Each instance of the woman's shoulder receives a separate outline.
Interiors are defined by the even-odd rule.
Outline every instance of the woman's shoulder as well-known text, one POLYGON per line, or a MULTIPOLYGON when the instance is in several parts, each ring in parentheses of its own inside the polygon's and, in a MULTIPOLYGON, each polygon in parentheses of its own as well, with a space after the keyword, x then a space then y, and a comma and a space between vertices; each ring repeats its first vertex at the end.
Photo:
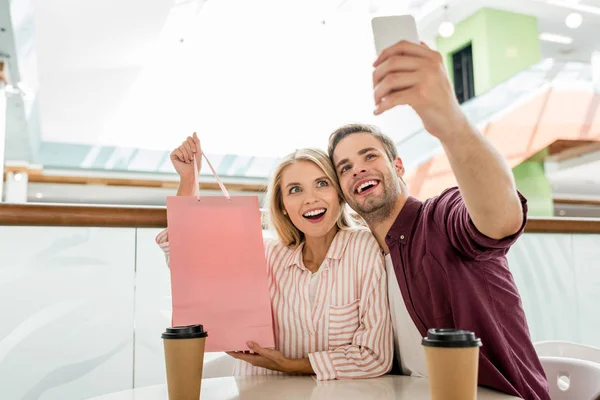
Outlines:
POLYGON ((365 228, 360 227, 346 230, 345 234, 349 236, 342 263, 348 268, 357 270, 357 275, 363 282, 368 280, 373 276, 377 277, 384 273, 384 258, 380 247, 377 241, 371 231, 365 228))
POLYGON ((372 233, 368 228, 362 227, 357 227, 344 230, 344 232, 348 237, 348 246, 350 246, 368 251, 375 249, 379 249, 380 247, 376 239, 372 233))
POLYGON ((291 255, 295 250, 287 246, 279 240, 274 238, 264 238, 264 242, 265 252, 267 259, 279 260, 286 257, 291 255))
POLYGON ((278 248, 278 246, 282 244, 279 240, 272 238, 265 237, 263 239, 265 250, 267 253, 273 250, 278 248))
POLYGON ((279 240, 275 238, 272 238, 266 237, 263 239, 265 248, 266 251, 281 250, 285 250, 286 246, 279 240))

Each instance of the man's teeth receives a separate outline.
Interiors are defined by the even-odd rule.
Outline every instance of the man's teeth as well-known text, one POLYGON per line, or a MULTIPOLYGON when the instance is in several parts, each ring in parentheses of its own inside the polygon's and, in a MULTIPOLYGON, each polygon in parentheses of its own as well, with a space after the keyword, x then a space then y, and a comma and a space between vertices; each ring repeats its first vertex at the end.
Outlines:
POLYGON ((362 184, 357 188, 357 192, 360 193, 364 190, 364 188, 368 187, 369 186, 375 186, 377 183, 377 181, 376 181, 372 180, 374 181, 369 181, 362 184))
POLYGON ((316 216, 321 214, 325 213, 326 210, 324 209, 317 209, 319 210, 314 210, 303 214, 303 216, 308 217, 316 216))

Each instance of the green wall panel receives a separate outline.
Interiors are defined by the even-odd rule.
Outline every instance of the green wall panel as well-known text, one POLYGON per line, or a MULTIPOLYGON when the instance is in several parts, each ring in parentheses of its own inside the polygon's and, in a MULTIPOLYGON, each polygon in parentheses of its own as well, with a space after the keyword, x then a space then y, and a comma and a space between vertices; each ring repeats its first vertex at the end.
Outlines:
POLYGON ((451 79, 453 79, 452 72, 452 54, 471 43, 472 47, 475 88, 475 94, 478 95, 508 79, 520 71, 534 64, 540 60, 540 49, 538 36, 537 21, 536 17, 487 8, 483 8, 456 25, 455 33, 449 38, 437 37, 437 48, 443 56, 451 79))
POLYGON ((552 195, 552 188, 550 183, 545 174, 543 162, 535 159, 530 159, 513 168, 513 172, 518 190, 528 199, 528 216, 539 216, 546 217, 554 215, 552 195))

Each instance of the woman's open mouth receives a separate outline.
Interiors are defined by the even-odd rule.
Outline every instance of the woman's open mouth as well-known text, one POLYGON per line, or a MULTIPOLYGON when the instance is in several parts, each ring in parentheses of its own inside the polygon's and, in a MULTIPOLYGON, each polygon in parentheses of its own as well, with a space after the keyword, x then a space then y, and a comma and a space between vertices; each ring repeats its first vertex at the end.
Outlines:
POLYGON ((360 195, 365 195, 373 191, 380 184, 379 180, 372 179, 361 182, 355 187, 354 193, 360 195))
POLYGON ((317 208, 319 209, 314 209, 307 212, 303 214, 303 217, 307 219, 309 222, 313 223, 317 223, 323 220, 325 215, 327 211, 327 209, 323 208, 317 208))

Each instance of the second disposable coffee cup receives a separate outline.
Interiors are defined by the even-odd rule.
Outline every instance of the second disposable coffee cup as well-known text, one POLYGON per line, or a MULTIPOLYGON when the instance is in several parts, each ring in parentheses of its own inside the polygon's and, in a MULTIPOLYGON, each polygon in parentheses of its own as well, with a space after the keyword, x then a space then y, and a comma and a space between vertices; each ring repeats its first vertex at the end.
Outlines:
POLYGON ((453 329, 430 329, 427 336, 421 341, 424 347, 432 400, 477 400, 477 385, 479 348, 482 344, 473 332, 453 329))
POLYGON ((200 397, 202 377, 205 346, 205 341, 208 333, 204 331, 202 324, 187 326, 167 328, 162 335, 164 345, 167 381, 168 392, 169 400, 198 400, 200 397))

